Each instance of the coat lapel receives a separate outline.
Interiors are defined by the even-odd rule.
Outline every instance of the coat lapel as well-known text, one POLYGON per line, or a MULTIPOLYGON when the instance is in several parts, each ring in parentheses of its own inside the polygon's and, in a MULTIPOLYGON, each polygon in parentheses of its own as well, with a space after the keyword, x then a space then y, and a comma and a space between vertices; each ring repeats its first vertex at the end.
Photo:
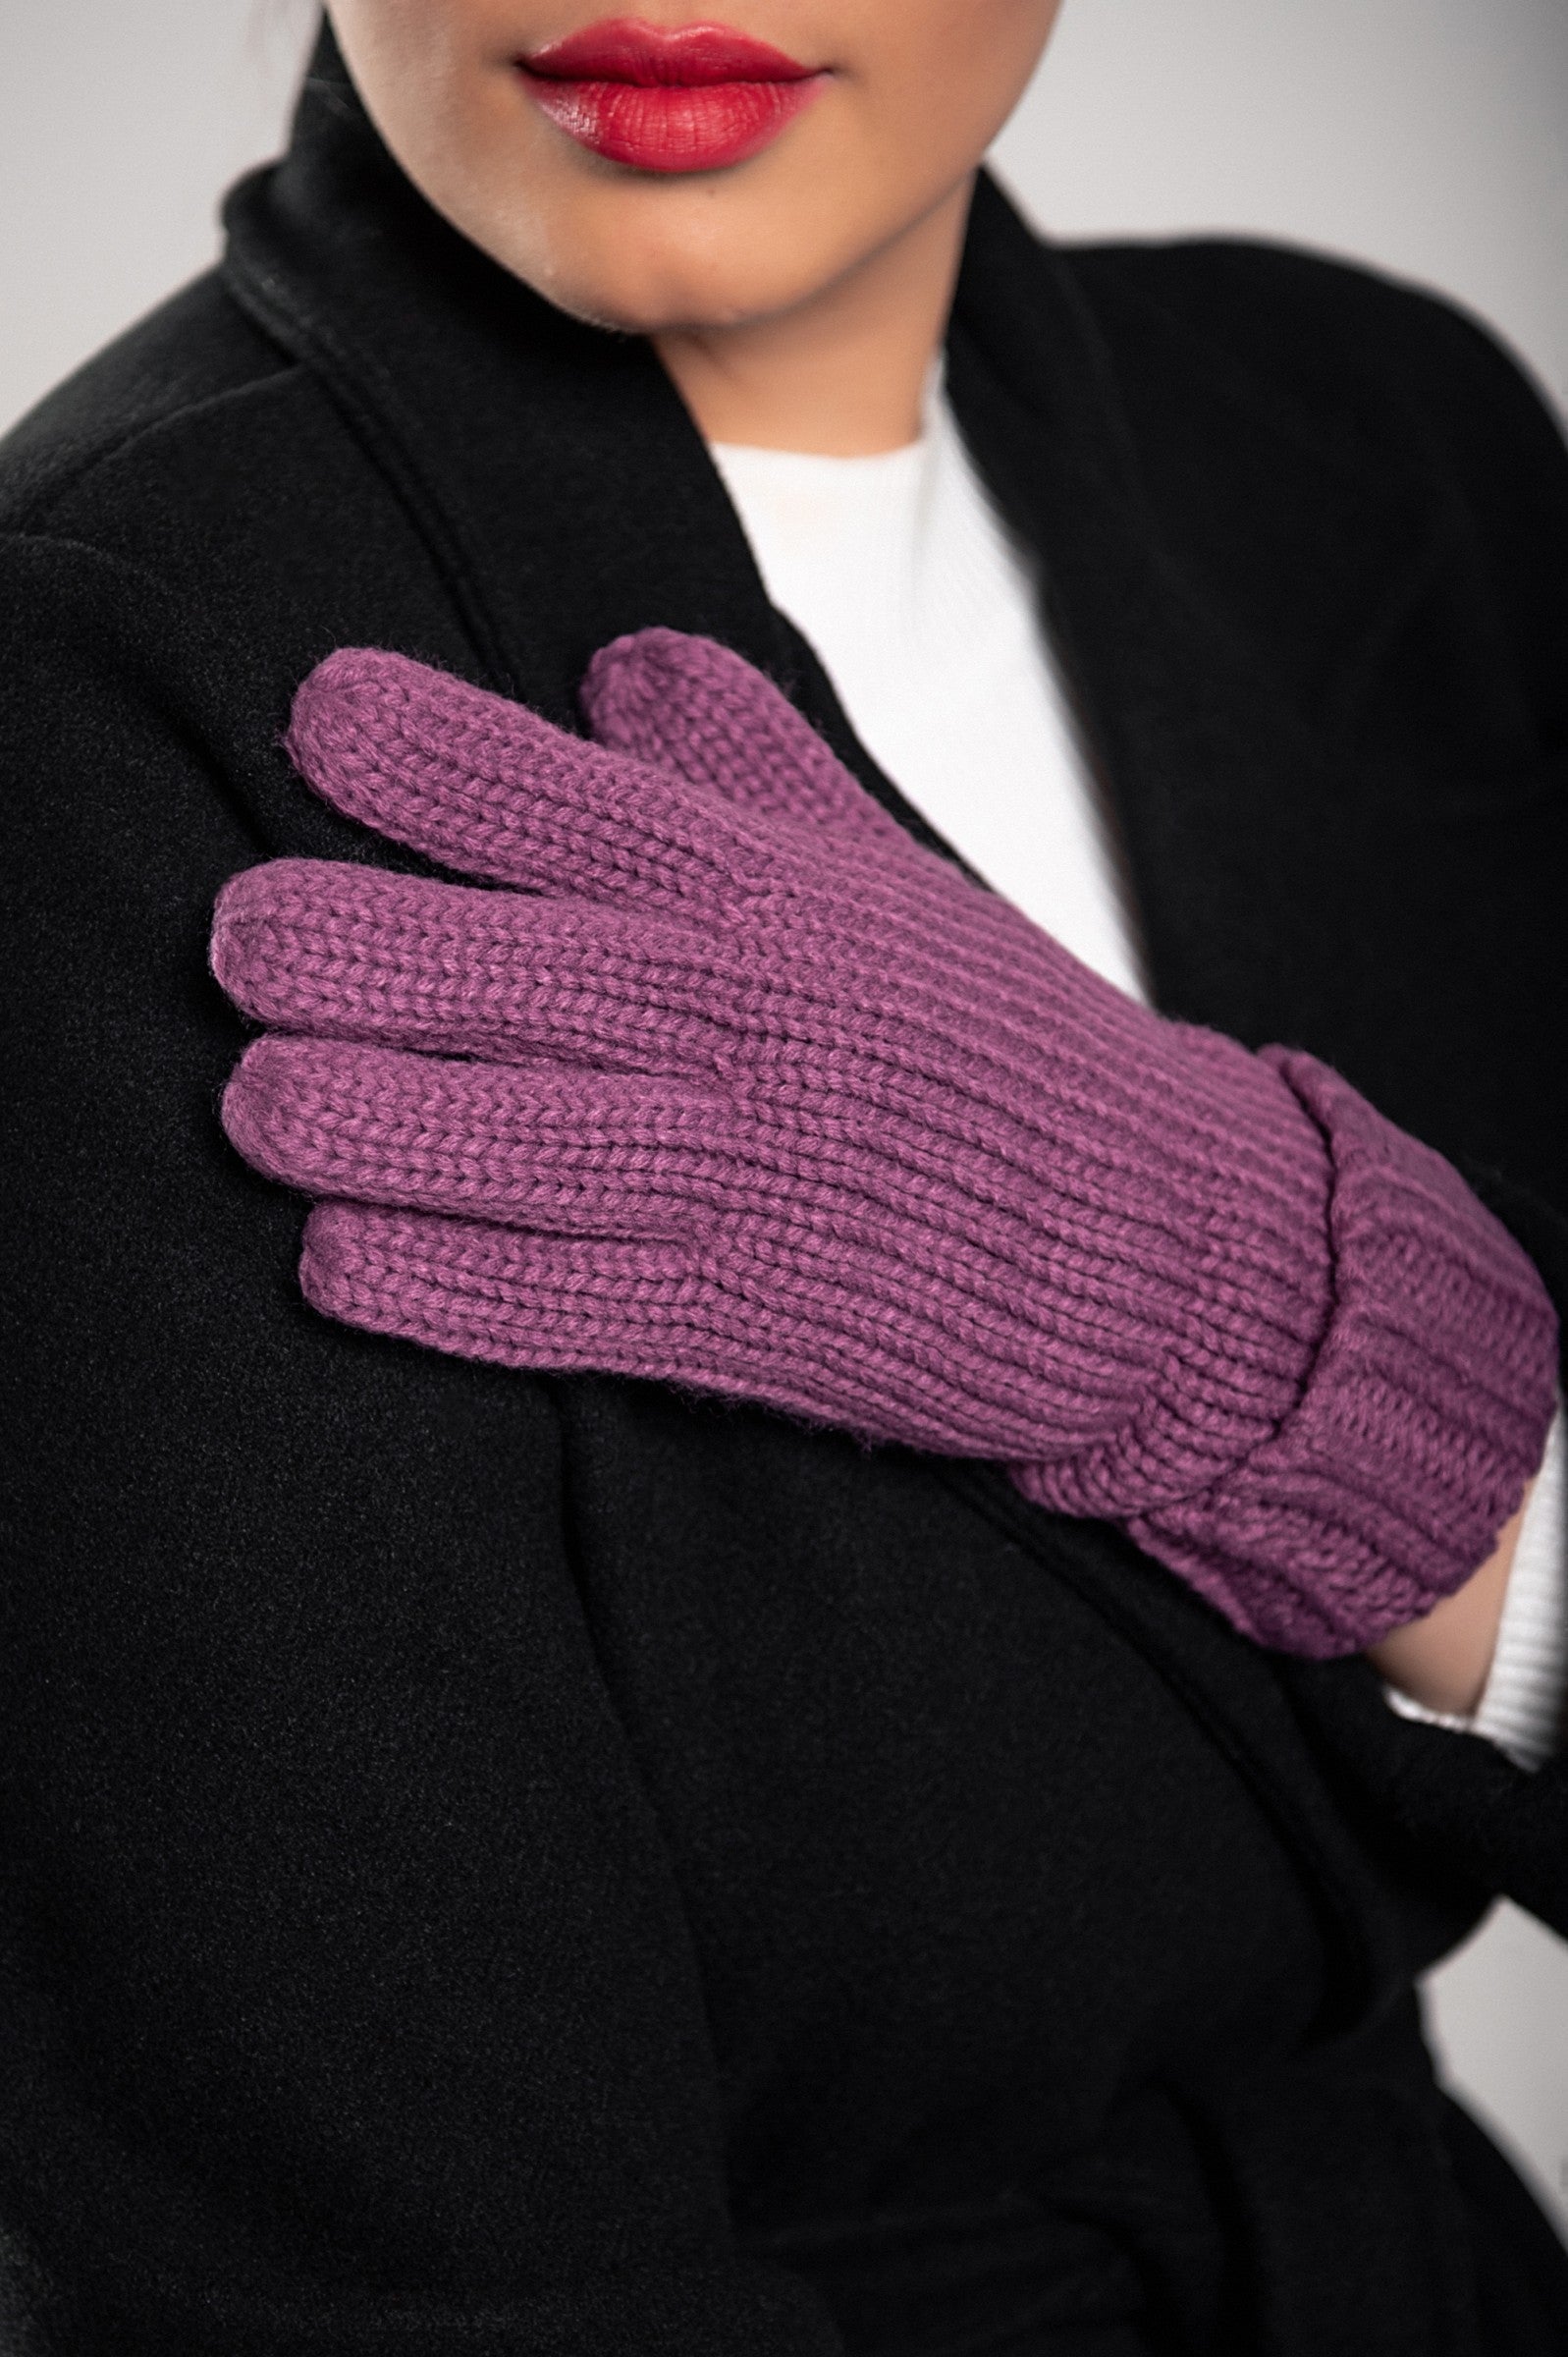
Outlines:
MULTIPOLYGON (((1116 360, 1075 278, 1071 254, 1034 239, 990 181, 981 181, 949 340, 948 380, 959 422, 996 499, 1041 562, 1047 620, 1078 701, 1123 846, 1156 1002, 1171 1012, 1218 1025, 1249 1041, 1297 1036, 1324 959, 1322 913, 1294 884, 1322 870, 1325 823, 1343 832, 1343 873, 1356 870, 1356 835, 1367 814, 1345 757, 1299 680, 1285 677, 1266 638, 1224 600, 1164 527, 1148 488, 1116 360)), ((1316 612, 1323 672, 1359 638, 1390 578, 1423 544, 1424 525, 1383 489, 1306 442, 1290 452, 1304 504, 1319 515, 1323 550, 1354 552, 1327 615, 1316 612)), ((1206 496, 1228 497, 1222 466, 1215 464, 1206 496)))

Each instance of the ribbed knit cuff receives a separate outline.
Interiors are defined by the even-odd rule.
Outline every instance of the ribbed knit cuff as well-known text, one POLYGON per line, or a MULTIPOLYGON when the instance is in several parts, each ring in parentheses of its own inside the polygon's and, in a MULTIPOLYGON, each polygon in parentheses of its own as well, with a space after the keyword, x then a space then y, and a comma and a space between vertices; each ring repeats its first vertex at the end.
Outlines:
POLYGON ((1128 1521, 1131 1536, 1187 1578, 1248 1634, 1282 1651, 1318 1659, 1356 1652, 1424 1615, 1484 1562, 1540 1463, 1555 1400, 1556 1316, 1532 1263, 1442 1158, 1387 1122, 1339 1076, 1303 1052, 1275 1049, 1263 1052, 1324 1132, 1334 1176, 1328 1217, 1334 1301, 1326 1333, 1299 1401, 1271 1438, 1204 1493, 1128 1521))

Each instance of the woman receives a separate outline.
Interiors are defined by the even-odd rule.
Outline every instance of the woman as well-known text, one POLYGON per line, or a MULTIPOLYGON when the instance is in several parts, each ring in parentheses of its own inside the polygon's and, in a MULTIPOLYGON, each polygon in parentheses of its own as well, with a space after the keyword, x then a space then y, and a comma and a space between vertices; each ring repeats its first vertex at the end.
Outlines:
MULTIPOLYGON (((943 477, 999 629, 1038 565, 1051 628, 1001 669, 1013 764, 1057 762, 1052 805, 1084 884, 1051 921, 1158 1005, 1244 1043, 1309 1049, 1482 1185, 1551 1286, 1568 1271, 1557 1066, 1568 463, 1510 364, 1446 309, 1350 272, 1246 247, 1052 250, 974 170, 1050 30, 1047 0, 746 9, 737 51, 497 0, 340 0, 313 64, 288 160, 236 192, 226 260, 20 427, 4 454, 16 1226, 7 1611, 4 2193, 17 2344, 78 2352, 945 2351, 1547 2352, 1568 2330, 1561 2252, 1499 2156, 1432 2083, 1411 1986, 1497 1890, 1568 1922, 1568 1773, 1552 1752, 1549 1648, 1513 1638, 1515 1748, 1396 1715, 1366 1661, 1294 1662, 1243 1635, 1187 1583, 1171 1533, 1040 1507, 984 1452, 885 1447, 594 1361, 410 1346, 347 1290, 320 1317, 298 1293, 299 1198, 247 1169, 217 1118, 246 1029, 205 968, 213 902, 241 870, 339 898, 452 890, 401 837, 384 717, 406 694, 445 696, 432 775, 470 802, 473 732, 554 761, 598 650, 649 629, 709 637, 782 682, 864 790, 918 835, 796 623, 838 638, 841 690, 888 748, 913 686, 891 631, 856 652, 807 552, 787 621, 765 589, 736 500, 784 598, 790 567, 756 450, 872 459, 958 422, 943 477), (397 675, 341 759, 336 649, 387 649, 470 687, 397 675), (1079 703, 1126 860, 1125 933, 1060 705, 1079 703)), ((1477 1432, 1505 1393, 1522 1443, 1440 1578, 1363 1633, 1415 1700, 1464 1716, 1487 1688, 1549 1401, 1516 1326, 1451 1351, 1477 1432)), ((363 932, 281 961, 289 1033, 337 1037, 363 932)), ((691 742, 650 712, 632 777, 676 809, 691 742)), ((1402 1263, 1424 1343, 1436 1300, 1425 1248, 1402 1263)), ((1500 1237, 1455 1191, 1456 1233, 1500 1237)))

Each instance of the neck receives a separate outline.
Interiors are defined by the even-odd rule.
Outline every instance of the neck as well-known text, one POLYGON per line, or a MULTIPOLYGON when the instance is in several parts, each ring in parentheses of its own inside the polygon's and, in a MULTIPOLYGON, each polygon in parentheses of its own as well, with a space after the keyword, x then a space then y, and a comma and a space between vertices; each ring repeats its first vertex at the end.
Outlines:
POLYGON ((901 447, 919 437, 923 389, 943 339, 956 276, 972 187, 967 181, 932 212, 837 281, 784 313, 731 325, 674 329, 654 337, 657 352, 707 441, 837 456, 869 455, 901 447))

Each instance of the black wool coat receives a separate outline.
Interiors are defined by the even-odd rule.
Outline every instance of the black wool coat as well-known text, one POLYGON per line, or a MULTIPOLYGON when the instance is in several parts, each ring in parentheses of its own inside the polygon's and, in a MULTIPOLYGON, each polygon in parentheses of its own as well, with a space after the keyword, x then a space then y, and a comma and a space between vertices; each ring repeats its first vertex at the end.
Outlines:
MULTIPOLYGON (((393 646, 524 699, 565 724, 592 649, 649 623, 711 632, 772 670, 892 806, 809 650, 771 608, 705 449, 648 348, 559 316, 438 221, 388 160, 325 47, 287 160, 235 192, 227 260, 62 388, 0 451, 0 879, 6 913, 4 1578, 0 1580, 0 2190, 12 2347, 89 2357, 1545 2357, 1568 2346, 1562 2251, 1495 2152, 1433 2085, 1411 1983, 1501 1889, 1568 1928, 1568 1763, 1525 1777, 1483 1742, 1397 1720, 1363 1664, 1294 1668, 1249 1646, 1115 1532, 1032 1511, 998 1472, 902 1454, 621 1380, 533 1380, 336 1328, 304 1307, 294 1274, 303 1208, 228 1151, 214 1110, 243 1033, 205 970, 212 898, 231 872, 277 853, 396 857, 308 795, 278 745, 294 687, 336 645, 393 646)), ((1246 244, 1052 247, 980 186, 947 355, 955 412, 998 501, 1042 558, 1054 628, 1112 795, 1160 1004, 1241 1035, 1306 1044, 1474 1173, 1561 1289, 1568 1268, 1561 953, 1568 742, 1568 457, 1514 366, 1450 309, 1359 273, 1246 244)))

